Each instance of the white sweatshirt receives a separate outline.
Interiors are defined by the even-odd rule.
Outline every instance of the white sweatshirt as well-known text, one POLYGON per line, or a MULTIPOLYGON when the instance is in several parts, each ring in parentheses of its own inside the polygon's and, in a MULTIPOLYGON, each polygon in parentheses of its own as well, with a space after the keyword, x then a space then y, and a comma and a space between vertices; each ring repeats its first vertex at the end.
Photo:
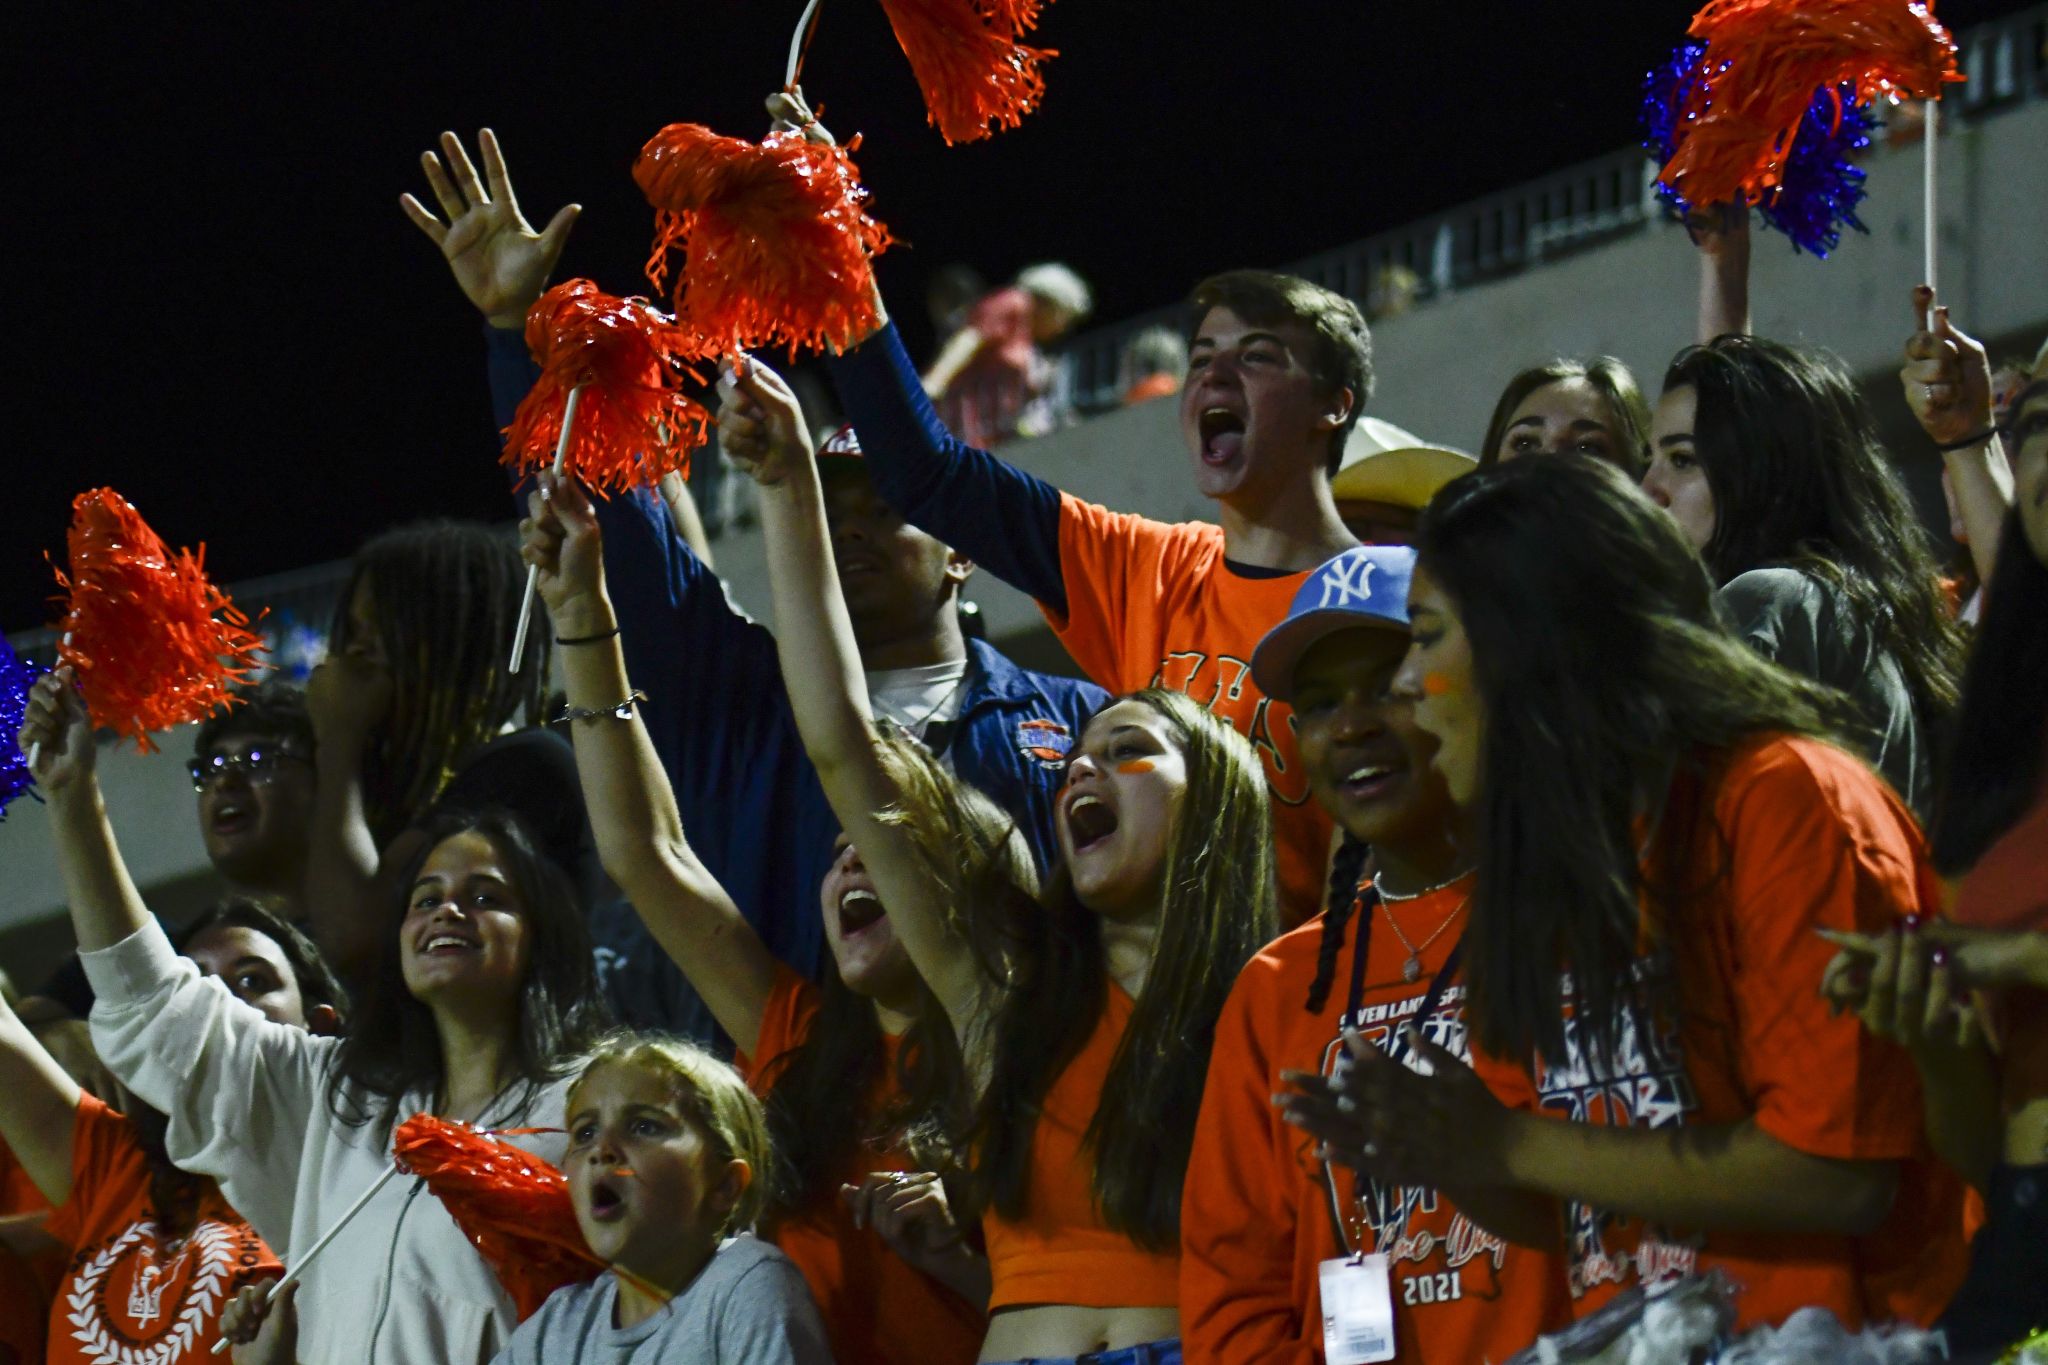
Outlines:
MULTIPOLYGON (((326 1095, 326 1077, 339 1043, 269 1021, 176 953, 155 921, 110 948, 80 955, 97 999, 91 1017, 92 1037, 106 1066, 139 1097, 169 1116, 167 1152, 179 1167, 216 1178, 228 1200, 289 1266, 390 1166, 389 1143, 376 1122, 353 1127, 334 1116, 326 1095)), ((299 1360, 306 1365, 485 1365, 505 1347, 517 1323, 512 1302, 438 1200, 415 1178, 401 1176, 387 1184, 314 1263, 299 1288, 299 1360)), ((548 1086, 522 1108, 523 1087, 515 1087, 481 1126, 561 1128, 568 1080, 548 1086)), ((566 1146, 561 1134, 519 1139, 525 1148, 559 1165, 566 1146)), ((431 1107, 431 1096, 407 1096, 394 1110, 400 1120, 431 1107)))

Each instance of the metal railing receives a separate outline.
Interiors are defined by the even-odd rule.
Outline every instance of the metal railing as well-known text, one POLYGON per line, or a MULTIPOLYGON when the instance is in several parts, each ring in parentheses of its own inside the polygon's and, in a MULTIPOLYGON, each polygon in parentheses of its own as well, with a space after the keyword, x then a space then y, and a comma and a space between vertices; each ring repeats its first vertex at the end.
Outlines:
MULTIPOLYGON (((1631 146, 1510 189, 1282 267, 1356 302, 1369 313, 1380 313, 1390 287, 1418 305, 1442 294, 1500 277, 1643 228, 1660 214, 1653 186, 1657 169, 1639 146, 1631 146)), ((1961 65, 1968 79, 1948 96, 1950 108, 1970 120, 2048 95, 2048 3, 1958 34, 1961 65)), ((1082 334, 1058 350, 1075 410, 1084 415, 1118 406, 1122 390, 1121 357, 1129 341, 1146 326, 1178 324, 1178 308, 1169 306, 1082 334)))
MULTIPOLYGON (((1628 147, 1518 186, 1294 263, 1288 269, 1377 312, 1375 294, 1395 278, 1417 303, 1643 229, 1658 213, 1653 187, 1656 169, 1639 147, 1628 147)), ((2048 95, 2048 2, 1959 34, 1960 62, 1968 80, 1949 95, 1950 106, 1971 121, 2048 95)), ((252 616, 267 608, 266 629, 282 643, 286 669, 295 671, 289 633, 302 628, 324 637, 349 571, 343 560, 235 584, 231 596, 252 616)), ((1129 340, 1147 326, 1178 324, 1179 307, 1171 304, 1084 334, 1063 346, 1058 355, 1076 412, 1087 414, 1115 407, 1121 398, 1120 359, 1129 340)), ((19 654, 45 666, 54 658, 56 632, 45 629, 8 637, 19 654)))

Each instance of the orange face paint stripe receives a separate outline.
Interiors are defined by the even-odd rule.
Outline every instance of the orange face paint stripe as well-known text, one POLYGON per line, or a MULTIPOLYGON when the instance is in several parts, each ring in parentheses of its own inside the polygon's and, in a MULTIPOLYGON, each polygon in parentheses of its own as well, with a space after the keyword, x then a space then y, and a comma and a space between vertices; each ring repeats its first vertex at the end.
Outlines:
POLYGON ((1446 675, 1438 672, 1430 672, 1425 674, 1422 680, 1422 687, 1425 696, 1442 696, 1454 690, 1451 681, 1446 675))
POLYGON ((1117 765, 1117 773, 1129 775, 1137 775, 1151 772, 1154 768, 1153 761, 1140 759, 1125 762, 1117 765))

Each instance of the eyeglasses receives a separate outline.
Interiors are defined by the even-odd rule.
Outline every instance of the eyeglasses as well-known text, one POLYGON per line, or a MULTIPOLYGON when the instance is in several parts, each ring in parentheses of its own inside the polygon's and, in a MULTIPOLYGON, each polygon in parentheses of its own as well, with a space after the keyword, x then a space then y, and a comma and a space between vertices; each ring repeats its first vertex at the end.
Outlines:
POLYGON ((215 754, 187 761, 187 766, 195 792, 204 793, 232 773, 240 773, 251 785, 265 785, 275 780, 283 765, 290 763, 306 763, 310 761, 304 755, 285 749, 252 749, 240 755, 215 754))

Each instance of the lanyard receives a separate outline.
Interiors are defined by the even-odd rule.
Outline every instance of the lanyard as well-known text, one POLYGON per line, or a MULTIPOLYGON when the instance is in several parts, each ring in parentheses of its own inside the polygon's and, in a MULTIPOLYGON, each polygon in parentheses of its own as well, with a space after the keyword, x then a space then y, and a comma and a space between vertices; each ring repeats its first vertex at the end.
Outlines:
MULTIPOLYGON (((1354 1028, 1362 1024, 1362 1005, 1373 920, 1380 900, 1377 888, 1369 885, 1358 896, 1354 917, 1356 925, 1346 1011, 1342 1022, 1354 1028)), ((1462 959, 1463 932, 1433 978, 1413 1018, 1420 1024, 1435 1011, 1462 959)), ((1330 1162, 1323 1162, 1329 1210, 1336 1239, 1344 1254, 1355 1258, 1364 1252, 1352 1245, 1341 1210, 1336 1179, 1330 1162)), ((1374 1183, 1362 1175, 1356 1177, 1355 1201, 1374 1183)))

